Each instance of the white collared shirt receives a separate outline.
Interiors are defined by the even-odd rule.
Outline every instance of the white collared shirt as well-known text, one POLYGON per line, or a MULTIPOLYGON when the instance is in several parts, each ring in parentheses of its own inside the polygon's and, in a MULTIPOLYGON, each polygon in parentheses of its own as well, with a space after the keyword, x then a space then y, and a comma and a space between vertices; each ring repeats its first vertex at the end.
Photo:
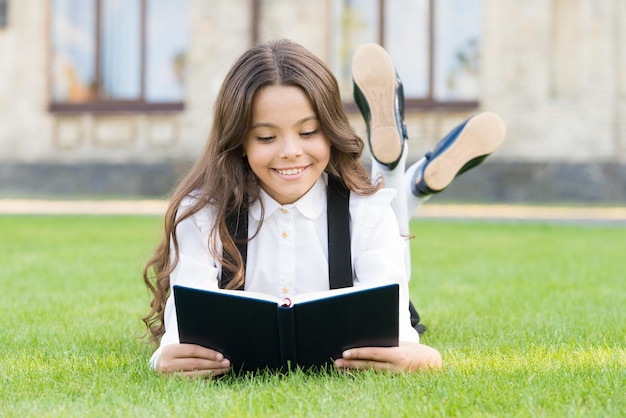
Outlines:
MULTIPOLYGON (((328 256, 326 175, 323 175, 306 194, 293 204, 281 205, 261 190, 261 200, 265 211, 262 227, 257 236, 248 243, 245 290, 270 294, 281 298, 294 296, 298 294, 329 289, 328 256)), ((404 259, 406 240, 400 235, 394 213, 390 205, 396 191, 384 188, 373 195, 364 197, 350 192, 351 251, 354 286, 396 283, 400 284, 400 341, 419 341, 419 336, 410 324, 408 285, 404 259)), ((212 209, 208 206, 180 223, 176 230, 180 252, 180 261, 170 276, 170 287, 175 284, 202 289, 217 289, 221 267, 208 250, 209 235, 214 219, 212 209)), ((150 360, 151 367, 155 368, 162 347, 179 341, 173 297, 170 293, 165 309, 164 318, 166 330, 159 347, 150 360)), ((258 226, 261 215, 261 203, 257 201, 249 209, 248 234, 252 237, 258 226)), ((183 213, 196 199, 188 198, 181 203, 178 213, 183 213)))

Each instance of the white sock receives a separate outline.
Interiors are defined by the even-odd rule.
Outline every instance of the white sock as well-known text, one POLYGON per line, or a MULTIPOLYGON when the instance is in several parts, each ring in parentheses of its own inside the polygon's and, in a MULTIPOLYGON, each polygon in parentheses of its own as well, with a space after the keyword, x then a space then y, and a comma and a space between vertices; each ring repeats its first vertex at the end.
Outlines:
POLYGON ((424 197, 418 197, 413 194, 412 189, 412 181, 414 173, 416 172, 418 168, 425 163, 426 159, 427 158, 423 157, 421 159, 409 167, 406 171, 404 177, 404 183, 403 190, 405 194, 405 200, 407 203, 407 212, 409 215, 409 219, 415 215, 418 208, 432 196, 428 195, 424 197))

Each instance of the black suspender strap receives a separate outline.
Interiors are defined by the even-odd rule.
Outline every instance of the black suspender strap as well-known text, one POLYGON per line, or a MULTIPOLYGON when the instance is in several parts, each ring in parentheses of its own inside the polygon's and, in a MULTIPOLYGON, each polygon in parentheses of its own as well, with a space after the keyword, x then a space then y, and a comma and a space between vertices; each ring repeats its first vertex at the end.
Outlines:
POLYGON ((331 289, 351 287, 353 283, 351 256, 350 224, 349 201, 349 190, 339 178, 329 174, 328 179, 328 191, 327 214, 328 238, 329 280, 331 289))
MULTIPOLYGON (((241 255, 243 264, 243 270, 245 274, 247 255, 248 225, 248 213, 247 208, 243 208, 236 212, 231 212, 226 217, 226 225, 229 232, 234 241, 237 248, 241 255)), ((220 288, 224 288, 235 278, 232 272, 223 268, 221 277, 219 281, 220 288)), ((224 251, 224 256, 229 262, 234 264, 235 260, 224 251)), ((241 285, 235 290, 244 290, 244 282, 242 281, 241 285)))
MULTIPOLYGON (((331 289, 353 286, 350 239, 349 190, 338 177, 328 174, 328 192, 327 213, 328 235, 329 283, 331 289)), ((230 234, 233 238, 243 260, 243 266, 245 271, 247 252, 248 220, 248 213, 246 208, 242 208, 239 212, 233 212, 227 215, 226 224, 230 234)), ((222 274, 219 284, 220 288, 224 288, 233 280, 233 274, 226 269, 222 269, 222 274)), ((243 290, 244 286, 243 282, 236 290, 243 290)), ((235 261, 229 258, 230 263, 235 261)))

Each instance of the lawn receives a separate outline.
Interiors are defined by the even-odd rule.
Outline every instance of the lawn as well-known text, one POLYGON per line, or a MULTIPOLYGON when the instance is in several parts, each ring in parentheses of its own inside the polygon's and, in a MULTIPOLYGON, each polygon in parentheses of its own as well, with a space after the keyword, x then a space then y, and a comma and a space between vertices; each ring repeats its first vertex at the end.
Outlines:
POLYGON ((428 328, 422 341, 441 350, 445 365, 442 371, 400 375, 367 372, 311 374, 298 371, 287 376, 229 377, 216 381, 188 380, 158 376, 148 369, 147 360, 153 348, 138 337, 144 332, 140 317, 146 313, 149 299, 141 279, 141 270, 160 236, 160 218, 124 216, 0 216, 0 317, 0 416, 348 416, 626 416, 626 294, 625 288, 626 227, 529 223, 414 221, 412 298, 428 328))

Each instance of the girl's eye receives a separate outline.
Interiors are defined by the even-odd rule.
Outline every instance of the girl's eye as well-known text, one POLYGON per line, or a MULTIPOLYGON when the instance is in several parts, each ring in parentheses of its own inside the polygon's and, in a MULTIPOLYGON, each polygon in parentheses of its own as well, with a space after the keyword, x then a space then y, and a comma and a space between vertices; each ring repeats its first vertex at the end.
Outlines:
POLYGON ((318 133, 318 132, 317 128, 316 130, 304 132, 300 134, 303 137, 307 138, 312 136, 318 133))
POLYGON ((258 138, 257 136, 257 140, 261 142, 268 142, 275 138, 274 136, 259 136, 258 138))

